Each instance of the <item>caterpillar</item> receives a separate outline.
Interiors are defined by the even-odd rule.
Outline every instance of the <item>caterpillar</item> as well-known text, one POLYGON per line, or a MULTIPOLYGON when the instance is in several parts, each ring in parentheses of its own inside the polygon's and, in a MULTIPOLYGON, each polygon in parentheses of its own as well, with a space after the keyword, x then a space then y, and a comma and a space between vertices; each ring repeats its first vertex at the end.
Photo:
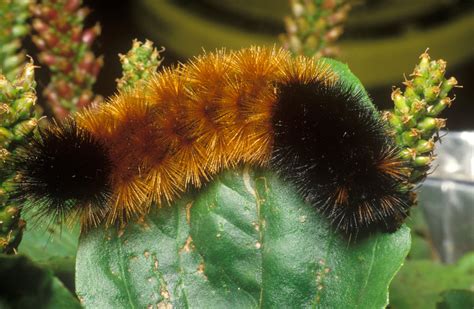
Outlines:
POLYGON ((295 186, 301 197, 329 220, 336 229, 346 234, 375 231, 391 232, 397 229, 408 215, 410 203, 405 164, 399 157, 399 151, 364 89, 333 68, 335 61, 292 56, 286 51, 274 48, 253 47, 231 52, 222 50, 202 55, 185 64, 163 69, 142 88, 123 91, 110 98, 105 104, 80 111, 64 122, 51 124, 19 152, 15 166, 18 171, 16 195, 30 202, 40 215, 49 215, 61 221, 68 218, 79 219, 84 229, 100 225, 124 224, 136 217, 147 214, 152 204, 160 206, 174 201, 190 188, 200 188, 221 171, 243 164, 275 170, 281 177, 295 186))

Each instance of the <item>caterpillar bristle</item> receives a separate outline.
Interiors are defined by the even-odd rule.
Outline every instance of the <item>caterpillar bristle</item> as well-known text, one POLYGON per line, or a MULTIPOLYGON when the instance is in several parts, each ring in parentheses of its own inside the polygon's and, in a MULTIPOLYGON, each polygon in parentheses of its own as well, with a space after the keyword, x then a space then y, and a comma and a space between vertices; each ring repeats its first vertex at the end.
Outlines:
POLYGON ((152 204, 162 205, 171 203, 192 187, 199 188, 223 170, 245 164, 273 169, 282 177, 293 184, 302 197, 331 222, 336 229, 352 236, 373 231, 394 231, 409 213, 409 192, 403 187, 407 176, 403 162, 380 117, 363 89, 355 88, 326 62, 303 57, 294 58, 285 50, 255 47, 233 52, 219 51, 198 56, 188 63, 164 69, 140 89, 130 89, 119 93, 100 106, 83 110, 63 124, 53 124, 25 149, 19 161, 19 194, 36 202, 39 213, 50 214, 60 219, 79 216, 84 229, 104 223, 108 225, 125 224, 132 219, 146 215, 152 204), (47 166, 54 160, 61 160, 61 171, 47 166), (79 174, 81 181, 73 180, 79 174))

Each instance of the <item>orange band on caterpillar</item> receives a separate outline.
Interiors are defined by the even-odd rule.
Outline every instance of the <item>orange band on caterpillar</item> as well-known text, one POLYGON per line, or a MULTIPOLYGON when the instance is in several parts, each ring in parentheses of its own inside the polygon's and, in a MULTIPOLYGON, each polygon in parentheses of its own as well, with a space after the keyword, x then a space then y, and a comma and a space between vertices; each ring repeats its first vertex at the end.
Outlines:
POLYGON ((117 94, 103 105, 80 112, 65 123, 51 126, 20 153, 18 196, 33 200, 40 213, 51 214, 59 218, 79 216, 85 229, 102 223, 124 223, 134 217, 146 214, 151 204, 161 205, 175 200, 190 187, 200 187, 221 171, 243 163, 275 169, 282 177, 293 183, 307 201, 331 220, 338 229, 348 233, 370 230, 395 230, 408 214, 409 204, 408 194, 403 185, 406 176, 397 151, 377 113, 364 91, 353 87, 331 69, 330 65, 307 58, 292 58, 287 51, 273 49, 252 48, 234 52, 221 51, 204 55, 176 68, 163 70, 150 81, 145 89, 135 89, 117 94))

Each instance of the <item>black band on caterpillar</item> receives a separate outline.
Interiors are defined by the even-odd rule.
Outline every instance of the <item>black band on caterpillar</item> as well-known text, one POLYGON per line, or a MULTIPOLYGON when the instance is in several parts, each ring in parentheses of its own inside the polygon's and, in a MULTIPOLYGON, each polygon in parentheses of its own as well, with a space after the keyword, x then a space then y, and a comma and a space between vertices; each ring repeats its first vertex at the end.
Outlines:
POLYGON ((403 177, 403 164, 397 157, 397 150, 391 139, 387 135, 386 130, 378 115, 364 100, 369 100, 360 90, 354 89, 340 81, 329 83, 319 80, 308 81, 292 80, 287 83, 279 84, 277 100, 272 121, 274 130, 274 146, 270 165, 285 178, 293 183, 304 198, 326 216, 339 229, 347 233, 353 233, 359 230, 368 231, 372 230, 395 231, 408 214, 410 204, 407 190, 403 188, 401 181, 403 177))
POLYGON ((17 155, 15 164, 20 178, 14 192, 14 197, 24 205, 34 207, 36 216, 50 216, 55 220, 63 221, 67 219, 72 219, 71 214, 79 212, 83 214, 88 213, 91 218, 96 217, 95 213, 106 213, 110 194, 109 178, 112 168, 111 162, 106 147, 86 130, 78 126, 73 119, 68 119, 64 123, 51 125, 44 130, 40 130, 38 137, 32 140, 30 144, 21 149, 17 155))

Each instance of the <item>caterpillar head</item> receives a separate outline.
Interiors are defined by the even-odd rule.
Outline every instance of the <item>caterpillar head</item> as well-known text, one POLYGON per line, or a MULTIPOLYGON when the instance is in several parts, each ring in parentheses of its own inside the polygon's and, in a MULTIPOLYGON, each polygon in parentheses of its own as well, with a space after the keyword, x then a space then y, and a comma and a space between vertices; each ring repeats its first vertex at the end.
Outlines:
POLYGON ((107 202, 110 193, 109 176, 112 169, 112 165, 106 147, 86 130, 78 126, 75 121, 70 119, 60 124, 55 123, 51 124, 45 129, 39 130, 39 134, 31 140, 29 144, 19 150, 14 165, 18 173, 14 195, 21 203, 35 208, 34 215, 43 216, 50 216, 62 222, 65 218, 75 217, 70 215, 77 212, 88 213, 92 217, 102 216, 107 210, 107 202))

